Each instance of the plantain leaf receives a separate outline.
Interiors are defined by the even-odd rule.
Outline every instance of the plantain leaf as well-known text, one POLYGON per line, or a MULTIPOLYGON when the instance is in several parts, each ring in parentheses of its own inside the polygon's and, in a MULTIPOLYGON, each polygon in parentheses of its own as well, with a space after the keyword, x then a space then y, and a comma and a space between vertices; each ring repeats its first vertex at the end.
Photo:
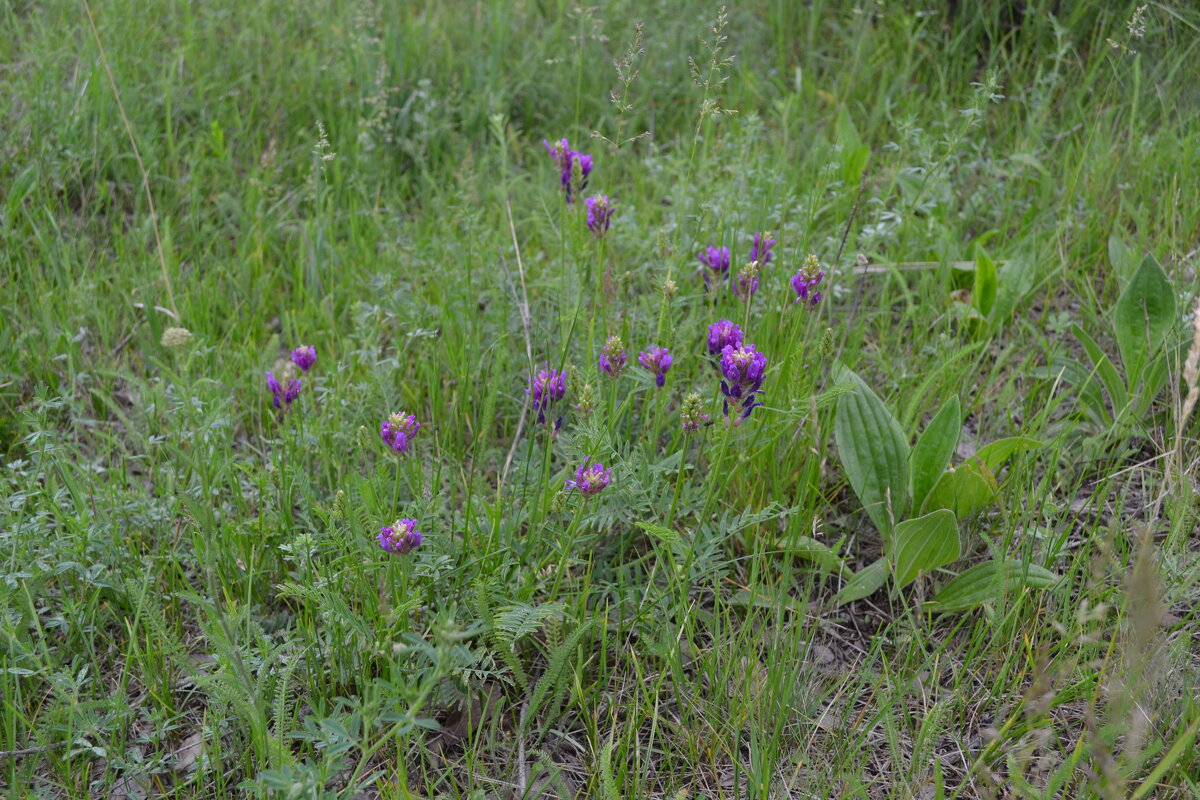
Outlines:
POLYGON ((949 581, 925 607, 936 612, 947 612, 967 610, 981 604, 1000 600, 1005 596, 1026 587, 1038 589, 1049 588, 1059 577, 1043 567, 1017 559, 1004 559, 988 561, 967 569, 949 581))
POLYGON ((910 470, 912 482, 912 503, 914 508, 919 508, 927 495, 948 465, 957 445, 961 429, 961 411, 959 399, 956 394, 948 400, 934 417, 916 442, 911 455, 910 470))
POLYGON ((1174 291, 1166 274, 1153 255, 1147 255, 1115 304, 1114 332, 1125 369, 1127 385, 1131 390, 1136 386, 1146 363, 1161 347, 1175 322, 1176 304, 1174 291))
POLYGON ((976 307, 982 316, 987 317, 995 304, 999 283, 996 265, 981 247, 975 246, 975 257, 976 267, 974 277, 974 287, 972 295, 976 307))
POLYGON ((960 554, 960 541, 957 521, 953 512, 945 509, 940 509, 924 516, 902 522, 896 526, 893 546, 890 556, 894 584, 899 588, 908 584, 920 576, 956 560, 960 554))
POLYGON ((985 509, 995 501, 999 488, 992 472, 981 461, 973 460, 945 472, 927 496, 922 509, 925 514, 941 509, 952 510, 958 519, 967 519, 985 509))
POLYGON ((1006 461, 1017 453, 1038 448, 1043 445, 1040 441, 1027 437, 1016 436, 999 439, 978 449, 973 458, 985 466, 992 473, 999 471, 1006 461))
POLYGON ((881 558, 861 570, 853 576, 836 596, 835 601, 839 606, 871 595, 883 585, 887 577, 887 562, 881 558))
POLYGON ((834 377, 837 384, 849 384, 850 390, 838 395, 834 429, 838 452, 852 489, 885 539, 890 538, 894 519, 902 518, 908 509, 908 470, 909 448, 905 437, 897 421, 879 398, 857 374, 839 363, 834 366, 834 377))

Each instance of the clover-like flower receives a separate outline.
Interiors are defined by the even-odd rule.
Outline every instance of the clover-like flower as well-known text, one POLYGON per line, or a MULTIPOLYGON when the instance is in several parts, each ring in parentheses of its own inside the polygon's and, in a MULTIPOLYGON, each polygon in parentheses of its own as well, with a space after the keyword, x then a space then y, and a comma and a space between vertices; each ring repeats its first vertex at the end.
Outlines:
POLYGON ((552 369, 547 360, 542 368, 530 380, 526 393, 531 396, 533 408, 538 414, 538 424, 546 424, 546 411, 565 396, 565 372, 552 369))
POLYGON ((721 390, 726 399, 724 405, 725 415, 729 417, 731 404, 740 411, 738 420, 748 417, 753 408, 761 403, 755 402, 755 394, 760 391, 764 379, 767 362, 766 357, 751 344, 738 347, 728 346, 723 349, 720 361, 720 367, 722 375, 721 390))
POLYGON ((667 348, 655 346, 648 351, 640 351, 638 360, 642 367, 655 373, 656 384, 660 389, 664 386, 666 374, 672 363, 672 357, 667 348))
POLYGON ((587 228, 598 238, 602 238, 609 228, 611 218, 615 210, 614 205, 609 199, 607 195, 596 195, 586 199, 587 213, 587 228))
POLYGON ((382 526, 377 540, 381 548, 386 552, 394 554, 403 555, 414 550, 422 544, 424 538, 422 533, 417 529, 417 521, 406 518, 396 519, 392 525, 382 526))
POLYGON ((575 475, 575 480, 568 480, 565 485, 566 489, 576 489, 586 498, 597 494, 610 484, 611 476, 611 470, 606 470, 601 462, 593 462, 589 457, 578 468, 575 475))
POLYGON ((380 434, 382 439, 393 451, 401 454, 406 453, 411 442, 418 432, 421 426, 414 415, 401 412, 397 412, 389 415, 381 424, 380 434))
POLYGON ((791 285, 797 296, 796 304, 804 302, 813 308, 821 301, 822 293, 814 289, 824 279, 825 273, 821 268, 818 260, 815 255, 810 254, 804 261, 796 274, 791 279, 791 285))
POLYGON ((765 232, 756 232, 753 236, 753 241, 752 248, 750 252, 750 261, 756 262, 761 266, 765 266, 770 260, 772 256, 770 250, 776 244, 776 240, 771 238, 769 233, 765 232))
POLYGON ((304 345, 300 347, 292 350, 290 354, 291 360, 301 371, 306 372, 312 367, 316 360, 317 356, 315 346, 311 345, 304 345))
POLYGON ((759 285, 759 263, 755 261, 750 261, 743 269, 739 271, 733 284, 733 290, 739 297, 748 298, 754 294, 757 290, 759 285))
POLYGON ((706 251, 698 255, 698 259, 705 267, 703 274, 706 285, 711 287, 714 283, 719 284, 723 282, 727 276, 730 268, 730 253, 728 247, 720 247, 708 246, 706 251))
POLYGON ((555 161, 560 171, 560 180, 568 205, 573 203, 573 189, 581 190, 586 187, 588 176, 592 170, 593 164, 592 155, 584 154, 571 150, 568 139, 564 138, 553 145, 546 140, 542 141, 548 152, 555 161))
POLYGON ((710 355, 719 356, 726 346, 740 347, 743 341, 743 332, 740 326, 727 319, 723 319, 710 325, 708 329, 708 337, 707 344, 710 355))
POLYGON ((285 389, 271 371, 267 371, 266 376, 268 389, 273 393, 273 404, 276 409, 286 410, 297 398, 301 389, 301 382, 295 378, 289 378, 285 389))
POLYGON ((616 335, 609 337, 601 351, 598 360, 599 370, 608 377, 614 379, 619 377, 627 362, 627 355, 620 337, 616 335))

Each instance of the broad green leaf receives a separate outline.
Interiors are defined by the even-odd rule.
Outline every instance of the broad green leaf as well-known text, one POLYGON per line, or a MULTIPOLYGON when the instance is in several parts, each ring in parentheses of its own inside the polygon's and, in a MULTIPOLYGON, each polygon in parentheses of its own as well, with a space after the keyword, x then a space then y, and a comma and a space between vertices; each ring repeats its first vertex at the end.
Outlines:
POLYGON ((908 508, 908 443, 897 421, 879 398, 857 374, 838 362, 833 370, 836 384, 849 384, 851 389, 838 396, 834 427, 835 439, 840 457, 851 487, 885 540, 890 537, 894 519, 902 519, 908 508))
POLYGON ((852 191, 856 191, 860 180, 870 158, 870 149, 866 144, 846 152, 843 157, 843 175, 846 185, 852 191))
POLYGON ((929 493, 922 508, 922 513, 929 513, 941 509, 952 510, 959 519, 966 519, 989 507, 995 501, 999 487, 991 471, 981 462, 973 460, 945 472, 929 493))
POLYGON ((1138 267, 1138 259, 1137 252, 1129 247, 1125 243, 1118 235, 1114 233, 1109 236, 1108 243, 1108 252, 1110 264, 1115 272, 1123 282, 1128 281, 1138 267))
POLYGON ((1043 567, 1016 559, 1004 559, 988 561, 965 570, 946 584, 924 608, 939 612, 946 612, 966 610, 987 602, 994 602, 1024 587, 1043 589, 1052 586, 1059 577, 1043 567))
POLYGON ((780 539, 777 543, 777 549, 784 553, 788 553, 815 563, 826 570, 836 573, 842 572, 844 566, 841 560, 830 547, 810 537, 801 535, 780 539))
POLYGON ((839 606, 871 595, 883 585, 887 577, 887 562, 881 558, 865 567, 853 576, 835 597, 835 601, 839 606))
POLYGON ((1018 436, 999 439, 978 449, 972 458, 985 466, 989 472, 994 473, 999 471, 1008 459, 1017 453, 1035 449, 1043 446, 1040 441, 1027 437, 1018 436))
POLYGON ((956 560, 960 554, 960 541, 957 521, 953 512, 943 509, 918 518, 904 521, 896 526, 893 546, 890 556, 894 584, 900 589, 922 575, 956 560))
POLYGON ((1005 324, 1033 291, 1038 277, 1036 267, 1037 262, 1031 253, 1017 253, 1008 258, 1003 270, 1002 278, 999 283, 996 300, 991 312, 989 321, 995 324, 1005 324))
POLYGON ((998 276, 995 264, 983 249, 977 246, 975 250, 975 257, 976 267, 974 275, 974 288, 972 296, 975 304, 980 313, 986 318, 994 306, 998 289, 998 276))
POLYGON ((1127 384, 1131 388, 1135 386, 1147 361, 1162 345, 1176 321, 1176 304, 1174 291, 1167 276, 1153 255, 1147 255, 1115 304, 1114 331, 1125 369, 1127 384))
POLYGON ((935 484, 948 465, 958 442, 962 422, 959 398, 956 394, 948 400, 934 417, 916 442, 911 454, 910 471, 912 482, 912 506, 919 509, 928 492, 935 484))
POLYGON ((1109 396, 1114 417, 1118 416, 1125 409, 1128 399, 1125 382, 1122 378, 1109 358, 1091 336, 1077 324, 1072 324, 1072 330, 1076 338, 1084 348, 1092 362, 1096 372, 1109 396))

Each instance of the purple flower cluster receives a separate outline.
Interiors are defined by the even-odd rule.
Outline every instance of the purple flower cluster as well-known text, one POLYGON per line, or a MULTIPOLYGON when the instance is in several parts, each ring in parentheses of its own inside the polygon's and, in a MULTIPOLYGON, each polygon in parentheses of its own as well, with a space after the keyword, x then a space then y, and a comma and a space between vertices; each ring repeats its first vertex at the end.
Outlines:
MULTIPOLYGON (((546 411, 564 397, 566 389, 565 382, 565 372, 552 369, 547 361, 542 369, 537 372, 529 381, 529 385, 526 392, 532 399, 533 408, 538 414, 538 424, 546 424, 546 411)), ((561 416, 554 425, 555 431, 561 425, 561 416)))
POLYGON ((601 462, 593 462, 589 457, 576 469, 575 480, 568 480, 565 486, 567 490, 576 489, 585 497, 590 497, 597 494, 610 484, 611 476, 611 470, 606 470, 601 462))
POLYGON ((791 285, 797 296, 795 303, 807 303, 809 307, 815 307, 821 301, 822 293, 814 288, 824 279, 825 275, 815 255, 810 254, 804 261, 796 274, 791 279, 791 285))
POLYGON ((765 355, 756 351, 754 344, 737 346, 728 345, 723 349, 720 358, 721 390, 725 398, 724 408, 726 417, 730 417, 730 405, 740 411, 735 421, 739 421, 749 416, 753 408, 761 403, 755 402, 755 394, 760 391, 764 379, 767 362, 765 355))
POLYGON ((587 228, 598 238, 602 238, 609 229, 610 220, 615 210, 607 195, 596 195, 586 199, 587 213, 587 228))
POLYGON ((273 404, 276 409, 285 410, 296 400, 300 393, 302 383, 296 378, 288 378, 286 390, 270 370, 266 373, 267 385, 273 396, 273 404))
POLYGON ((547 140, 542 141, 551 157, 555 160, 560 172, 560 180, 568 204, 573 204, 573 190, 583 190, 587 184, 587 179, 593 168, 592 156, 571 149, 567 138, 563 138, 559 142, 552 144, 547 140))
POLYGON ((740 326, 727 319, 723 319, 710 325, 708 329, 708 339, 707 344, 710 355, 719 356, 727 346, 740 347, 743 341, 743 332, 740 326))
POLYGON ((599 370, 608 377, 614 379, 619 377, 627 362, 627 354, 624 348, 623 343, 619 336, 610 336, 601 351, 598 361, 599 370))
POLYGON ((656 384, 660 389, 664 386, 666 374, 670 367, 673 359, 667 348, 655 346, 648 351, 640 351, 638 360, 642 367, 655 373, 656 384))
POLYGON ((392 525, 382 526, 377 540, 381 548, 388 553, 403 555, 412 551, 421 545, 424 539, 423 535, 417 528, 417 523, 414 519, 402 518, 396 520, 392 525))
POLYGON ((723 283, 729 272, 731 260, 729 248, 708 246, 705 252, 698 255, 698 259, 706 268, 703 272, 705 284, 711 287, 714 283, 718 285, 723 283))
POLYGON ((402 454, 406 453, 411 442, 418 432, 421 426, 414 415, 397 412, 389 415, 381 424, 380 434, 383 441, 395 452, 402 454))
POLYGON ((775 239, 769 238, 770 234, 765 232, 756 232, 753 236, 753 242, 750 254, 750 261, 758 263, 760 267, 766 265, 771 259, 771 249, 776 243, 775 239))
POLYGON ((315 346, 311 345, 305 345, 292 350, 290 354, 291 360, 300 370, 307 373, 315 363, 317 356, 315 346))

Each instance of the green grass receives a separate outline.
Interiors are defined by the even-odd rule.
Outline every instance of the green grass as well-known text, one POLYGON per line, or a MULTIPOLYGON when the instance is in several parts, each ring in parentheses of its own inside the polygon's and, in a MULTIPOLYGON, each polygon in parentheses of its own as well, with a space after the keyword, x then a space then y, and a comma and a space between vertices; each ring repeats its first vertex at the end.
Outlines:
POLYGON ((580 797, 619 798, 1200 797, 1196 419, 1181 416, 1200 239, 1200 14, 1185 1, 1149 5, 1143 39, 1126 28, 1137 4, 1031 1, 1024 17, 999 0, 984 7, 774 0, 736 5, 719 36, 708 28, 719 9, 701 3, 612 1, 585 13, 560 0, 409 3, 14 2, 0 7, 0 496, 0 792, 9 797, 580 797), (879 557, 884 543, 852 491, 834 440, 837 358, 856 371, 892 409, 910 443, 952 394, 963 403, 962 462, 981 444, 1012 435, 1039 440, 1001 473, 998 501, 961 524, 962 557, 946 569, 840 607, 833 599, 850 575, 879 557), (1160 260, 1177 294, 1178 319, 1167 340, 1168 379, 1146 414, 1108 423, 1061 364, 1093 371, 1070 327, 1075 322, 1115 359, 1112 310, 1125 283, 1109 239, 1160 260), (717 318, 734 319, 770 361, 760 409, 730 429, 703 339, 717 318), (1046 591, 1016 590, 966 613, 934 615, 925 605, 957 570, 1009 554, 1062 576, 1046 591), (565 137, 596 160, 587 191, 610 194, 619 209, 603 241, 586 231, 581 203, 567 208, 542 140, 565 137), (759 229, 780 240, 751 304, 703 287, 695 255, 710 244, 729 246, 738 271, 759 229), (569 370, 558 436, 538 427, 524 388, 543 361, 569 370), (303 342, 320 353, 291 412, 275 413, 263 378, 303 342), (999 311, 986 324, 972 316, 976 248, 999 261, 999 311), (398 516, 418 519, 426 543, 406 557, 382 553, 374 535, 398 516), (811 252, 827 271, 818 308, 794 307, 788 279, 811 252), (423 423, 408 456, 396 457, 379 441, 379 422, 403 409, 423 423), (612 485, 592 499, 562 489, 588 456, 612 467, 612 485), (597 373, 596 354, 613 333, 630 349, 630 365, 616 382, 597 373), (653 344, 670 346, 675 360, 661 391, 635 357, 653 344), (688 437, 677 416, 688 392, 699 392, 715 424, 688 437), (165 328, 192 331, 185 348, 163 346, 165 328), (643 51, 617 76, 641 20, 643 51), (851 154, 869 148, 862 193, 851 154))

